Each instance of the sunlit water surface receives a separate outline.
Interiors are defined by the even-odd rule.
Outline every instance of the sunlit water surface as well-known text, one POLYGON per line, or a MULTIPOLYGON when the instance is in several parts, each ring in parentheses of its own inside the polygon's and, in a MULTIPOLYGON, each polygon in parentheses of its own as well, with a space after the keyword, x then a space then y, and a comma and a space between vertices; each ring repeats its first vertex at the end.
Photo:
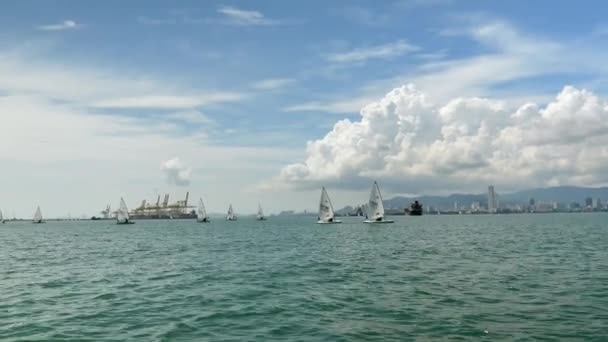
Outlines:
POLYGON ((0 226, 0 340, 147 341, 207 340, 212 341, 274 340, 323 341, 386 341, 455 339, 492 340, 603 340, 608 337, 608 214, 581 214, 396 217, 395 225, 367 226, 355 218, 346 218, 341 225, 314 225, 315 217, 275 217, 263 222, 245 218, 235 222, 217 220, 205 225, 186 220, 160 221, 138 221, 136 225, 118 226, 109 221, 51 222, 41 225, 11 222, 0 226))

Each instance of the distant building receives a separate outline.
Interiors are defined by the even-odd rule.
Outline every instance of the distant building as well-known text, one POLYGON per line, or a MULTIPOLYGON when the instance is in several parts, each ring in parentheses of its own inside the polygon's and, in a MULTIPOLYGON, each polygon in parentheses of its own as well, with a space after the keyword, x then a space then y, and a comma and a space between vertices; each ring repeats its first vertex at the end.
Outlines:
POLYGON ((535 211, 536 207, 536 202, 534 198, 530 198, 529 201, 528 211, 533 212, 535 211))
POLYGON ((554 206, 553 203, 542 203, 542 202, 538 204, 537 203, 535 212, 544 213, 548 212, 552 212, 554 210, 554 206))
POLYGON ((593 208, 593 199, 591 197, 587 197, 585 200, 585 208, 589 209, 593 208))
POLYGON ((475 201, 477 202, 472 202, 471 205, 471 211, 474 212, 479 212, 481 210, 481 206, 479 202, 475 201))
POLYGON ((497 202, 495 190, 493 185, 488 186, 488 212, 491 213, 496 213, 498 208, 498 204, 497 202))

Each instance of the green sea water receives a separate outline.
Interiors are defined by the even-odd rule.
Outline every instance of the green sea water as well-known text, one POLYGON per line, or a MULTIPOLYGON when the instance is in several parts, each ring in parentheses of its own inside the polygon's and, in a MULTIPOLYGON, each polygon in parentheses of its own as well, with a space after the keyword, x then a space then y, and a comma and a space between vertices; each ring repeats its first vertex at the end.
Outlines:
POLYGON ((608 214, 561 214, 397 217, 394 225, 365 226, 357 218, 345 218, 342 225, 315 225, 315 217, 275 217, 263 222, 243 218, 235 222, 217 220, 205 225, 186 220, 160 221, 138 221, 136 225, 119 226, 110 221, 52 222, 41 225, 11 222, 0 226, 0 341, 126 341, 396 341, 419 340, 561 340, 608 341, 608 214))

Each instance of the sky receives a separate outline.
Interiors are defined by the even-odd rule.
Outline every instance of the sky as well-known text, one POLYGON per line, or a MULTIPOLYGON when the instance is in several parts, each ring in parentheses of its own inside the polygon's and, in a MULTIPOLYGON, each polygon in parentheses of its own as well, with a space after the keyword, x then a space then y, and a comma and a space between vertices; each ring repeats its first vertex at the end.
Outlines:
POLYGON ((230 202, 241 214, 254 213, 259 202, 269 214, 290 209, 315 211, 323 184, 337 207, 365 202, 373 180, 378 180, 385 198, 400 194, 482 193, 492 183, 499 193, 534 187, 566 185, 608 185, 608 26, 606 2, 405 0, 385 1, 47 1, 19 0, 0 3, 0 207, 6 216, 31 217, 39 204, 46 217, 97 215, 108 204, 116 208, 122 195, 130 208, 169 192, 173 203, 189 191, 192 199, 202 197, 211 212, 225 212, 230 202))

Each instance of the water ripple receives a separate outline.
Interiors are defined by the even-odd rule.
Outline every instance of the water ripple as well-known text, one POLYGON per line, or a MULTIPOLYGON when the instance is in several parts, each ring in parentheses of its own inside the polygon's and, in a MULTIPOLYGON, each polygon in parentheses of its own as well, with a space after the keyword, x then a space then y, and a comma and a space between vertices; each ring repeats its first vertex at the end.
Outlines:
POLYGON ((151 341, 201 340, 220 341, 258 340, 263 341, 401 341, 408 338, 427 340, 604 340, 608 326, 608 230, 605 214, 573 215, 454 216, 402 217, 393 225, 374 228, 346 218, 344 224, 334 227, 318 226, 307 218, 276 218, 263 222, 246 221, 226 222, 218 220, 204 226, 188 221, 142 221, 127 229, 107 222, 51 222, 42 226, 11 223, 0 227, 0 340, 151 341))

